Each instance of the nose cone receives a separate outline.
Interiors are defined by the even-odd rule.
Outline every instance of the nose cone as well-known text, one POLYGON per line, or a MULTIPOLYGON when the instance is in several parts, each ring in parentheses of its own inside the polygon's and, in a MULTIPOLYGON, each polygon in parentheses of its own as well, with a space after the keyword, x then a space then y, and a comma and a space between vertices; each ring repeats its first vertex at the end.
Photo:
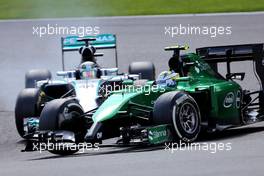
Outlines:
POLYGON ((124 110, 125 106, 129 101, 129 100, 134 97, 139 93, 123 93, 125 94, 120 93, 116 93, 114 94, 113 94, 109 97, 106 100, 98 109, 92 117, 94 122, 99 122, 113 118, 120 110, 124 110))

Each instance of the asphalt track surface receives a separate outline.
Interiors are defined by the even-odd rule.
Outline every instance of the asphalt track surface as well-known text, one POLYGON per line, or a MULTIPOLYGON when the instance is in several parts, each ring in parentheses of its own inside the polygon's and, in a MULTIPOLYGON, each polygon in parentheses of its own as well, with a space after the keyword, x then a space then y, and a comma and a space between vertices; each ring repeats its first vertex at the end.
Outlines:
MULTIPOLYGON (((121 148, 113 147, 102 148, 98 151, 89 151, 66 157, 58 157, 47 152, 21 153, 24 141, 16 134, 13 110, 17 94, 24 86, 24 74, 28 69, 37 68, 49 68, 54 75, 61 68, 60 35, 46 36, 42 38, 32 35, 32 26, 55 24, 63 26, 100 26, 100 33, 115 33, 118 37, 118 54, 121 71, 127 71, 128 62, 146 60, 154 62, 157 68, 157 73, 167 68, 167 61, 171 54, 162 50, 164 46, 177 43, 190 45, 190 50, 193 51, 198 47, 214 45, 253 43, 264 43, 264 13, 252 13, 254 14, 206 15, 188 15, 170 16, 136 17, 92 18, 68 19, 7 21, 0 21, 0 80, 1 84, 0 93, 0 175, 104 175, 213 175, 263 175, 264 149, 264 123, 226 131, 201 138, 198 142, 216 143, 231 143, 232 150, 228 151, 218 151, 214 153, 202 150, 194 151, 188 151, 184 149, 173 152, 164 150, 165 146, 160 146, 144 148, 126 147, 121 148), (174 38, 164 35, 164 26, 175 26, 180 24, 184 25, 209 26, 232 26, 232 35, 228 35, 212 38, 208 36, 192 35, 178 36, 174 38)), ((249 89, 258 89, 258 85, 251 71, 252 63, 239 63, 233 65, 233 70, 244 70, 250 72, 243 85, 249 89)), ((103 63, 107 66, 113 65, 113 58, 104 58, 103 63)), ((69 66, 80 61, 75 58, 68 61, 69 66)), ((219 68, 224 72, 224 67, 219 68)))

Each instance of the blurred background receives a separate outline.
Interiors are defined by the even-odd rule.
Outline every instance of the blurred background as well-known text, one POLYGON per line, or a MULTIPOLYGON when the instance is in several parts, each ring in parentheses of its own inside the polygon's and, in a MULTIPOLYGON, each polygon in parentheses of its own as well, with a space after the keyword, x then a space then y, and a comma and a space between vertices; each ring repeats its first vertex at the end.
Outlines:
POLYGON ((0 0, 0 19, 34 18, 75 17, 100 16, 113 16, 136 15, 146 15, 169 14, 198 13, 225 12, 237 12, 260 11, 264 10, 264 0, 73 0, 23 0, 0 0))

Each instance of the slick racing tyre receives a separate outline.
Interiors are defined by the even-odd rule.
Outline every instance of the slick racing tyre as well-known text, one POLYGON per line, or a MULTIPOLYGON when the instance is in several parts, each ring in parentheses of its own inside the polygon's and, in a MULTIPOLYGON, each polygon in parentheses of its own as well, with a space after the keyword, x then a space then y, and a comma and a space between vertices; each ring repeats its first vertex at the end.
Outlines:
POLYGON ((36 82, 39 81, 43 80, 47 80, 51 79, 52 76, 50 71, 46 69, 37 69, 33 70, 30 70, 26 73, 25 78, 25 87, 28 88, 35 88, 36 86, 36 82))
POLYGON ((144 61, 146 62, 132 62, 129 66, 129 74, 139 74, 141 76, 140 79, 154 80, 155 78, 155 67, 153 63, 152 62, 148 62, 144 61))
POLYGON ((16 127, 19 134, 22 138, 25 134, 24 127, 24 118, 31 117, 38 117, 40 113, 40 107, 41 101, 40 90, 35 88, 27 88, 29 89, 24 89, 20 92, 16 101, 15 110, 15 117, 16 127))
MULTIPOLYGON (((39 130, 42 131, 59 131, 61 130, 73 132, 75 134, 75 138, 76 142, 77 143, 84 139, 84 137, 86 133, 85 123, 84 119, 81 115, 85 114, 84 113, 82 108, 76 100, 72 99, 64 98, 66 99, 56 99, 51 101, 46 104, 41 113, 40 117, 39 126, 39 130)), ((72 154, 78 151, 77 149, 73 150, 69 149, 71 148, 65 149, 57 150, 48 151, 54 154, 63 155, 67 155, 72 154)))
POLYGON ((174 92, 169 92, 161 95, 157 100, 154 105, 153 116, 153 120, 155 124, 172 124, 173 130, 175 134, 175 139, 180 140, 184 142, 191 142, 197 139, 200 129, 201 120, 199 107, 194 99, 189 95, 183 92, 173 91, 174 92))

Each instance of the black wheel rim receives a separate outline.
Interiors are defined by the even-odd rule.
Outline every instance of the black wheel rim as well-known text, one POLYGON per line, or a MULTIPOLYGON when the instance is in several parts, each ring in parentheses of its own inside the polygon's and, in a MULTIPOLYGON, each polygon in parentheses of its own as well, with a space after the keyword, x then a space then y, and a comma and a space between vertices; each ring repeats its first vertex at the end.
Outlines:
POLYGON ((179 118, 180 124, 185 133, 192 134, 197 130, 198 126, 198 116, 197 111, 194 105, 188 102, 182 105, 179 110, 179 118))

